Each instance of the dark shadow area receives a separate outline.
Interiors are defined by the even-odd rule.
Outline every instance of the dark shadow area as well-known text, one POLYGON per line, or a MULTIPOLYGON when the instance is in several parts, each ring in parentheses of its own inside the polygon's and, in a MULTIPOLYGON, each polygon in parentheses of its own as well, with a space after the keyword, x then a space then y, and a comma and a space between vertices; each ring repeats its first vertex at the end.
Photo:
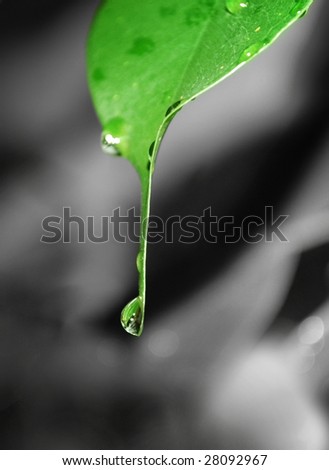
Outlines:
POLYGON ((39 156, 32 152, 33 151, 20 148, 16 148, 11 145, 5 145, 2 143, 0 150, 0 159, 1 171, 0 176, 1 192, 5 189, 6 185, 16 181, 16 178, 25 177, 36 172, 42 165, 42 162, 39 156))
POLYGON ((275 330, 288 320, 290 328, 291 329, 315 311, 328 299, 329 293, 328 266, 329 268, 329 243, 314 247, 306 251, 301 253, 293 283, 282 307, 278 313, 273 323, 269 328, 269 332, 275 330))
POLYGON ((0 40, 6 37, 18 39, 27 34, 30 37, 39 33, 46 29, 59 18, 58 17, 65 14, 68 8, 72 8, 75 4, 77 9, 82 0, 71 0, 69 3, 64 0, 58 0, 54 2, 46 2, 42 0, 32 0, 28 2, 21 0, 10 1, 5 0, 0 3, 0 40))

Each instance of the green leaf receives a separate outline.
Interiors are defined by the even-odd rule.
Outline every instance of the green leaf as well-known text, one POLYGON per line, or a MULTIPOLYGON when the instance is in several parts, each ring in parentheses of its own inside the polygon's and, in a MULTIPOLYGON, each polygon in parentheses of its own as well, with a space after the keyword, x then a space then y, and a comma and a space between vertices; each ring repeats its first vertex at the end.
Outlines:
POLYGON ((113 155, 122 155, 132 163, 140 176, 142 192, 141 210, 142 214, 141 243, 137 266, 139 271, 139 295, 123 310, 121 321, 125 329, 138 337, 143 331, 146 290, 146 260, 148 219, 150 207, 151 184, 156 155, 165 130, 176 112, 185 104, 229 75, 255 56, 275 40, 277 36, 296 20, 304 15, 313 0, 185 0, 108 0, 102 2, 94 19, 88 41, 88 80, 95 107, 103 128, 102 142, 104 150, 113 155))

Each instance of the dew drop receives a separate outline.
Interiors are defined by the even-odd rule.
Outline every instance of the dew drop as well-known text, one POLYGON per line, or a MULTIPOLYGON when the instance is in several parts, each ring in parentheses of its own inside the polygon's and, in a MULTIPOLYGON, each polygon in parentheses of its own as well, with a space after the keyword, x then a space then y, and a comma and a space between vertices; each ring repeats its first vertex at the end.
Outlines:
POLYGON ((249 60, 255 56, 266 44, 267 43, 259 42, 257 43, 255 43, 246 48, 241 55, 239 61, 240 63, 245 62, 249 60))
POLYGON ((115 137, 111 134, 105 131, 102 133, 101 142, 102 148, 104 152, 112 156, 121 156, 118 146, 120 144, 121 140, 120 138, 116 137, 115 137))
POLYGON ((308 9, 306 9, 300 14, 299 19, 300 19, 304 18, 307 14, 308 13, 308 9))
POLYGON ((155 141, 153 141, 149 148, 149 156, 152 157, 155 145, 155 141))
POLYGON ((304 2, 296 1, 296 5, 290 10, 290 15, 295 18, 296 17, 302 18, 303 17, 306 15, 308 10, 304 8, 306 6, 301 4, 304 2))
POLYGON ((167 110, 165 114, 165 116, 167 116, 174 112, 180 105, 181 104, 181 100, 180 100, 176 102, 170 106, 167 110))
POLYGON ((108 154, 112 156, 120 156, 124 155, 127 151, 127 127, 124 119, 120 117, 117 117, 110 120, 104 128, 101 138, 101 143, 103 151, 108 154))
POLYGON ((227 9, 229 13, 234 14, 232 15, 238 14, 245 10, 249 5, 249 1, 245 0, 226 0, 226 9, 227 9))
POLYGON ((147 171, 151 171, 150 170, 152 166, 153 152, 154 154, 155 144, 157 142, 153 141, 149 148, 149 159, 147 165, 147 171))
POLYGON ((137 269, 139 273, 142 272, 143 264, 143 255, 141 251, 140 251, 137 256, 136 259, 136 263, 137 269))
POLYGON ((143 329, 143 307, 142 302, 140 297, 137 297, 131 301, 126 305, 122 311, 121 316, 121 324, 125 331, 129 333, 134 336, 141 336, 143 329))

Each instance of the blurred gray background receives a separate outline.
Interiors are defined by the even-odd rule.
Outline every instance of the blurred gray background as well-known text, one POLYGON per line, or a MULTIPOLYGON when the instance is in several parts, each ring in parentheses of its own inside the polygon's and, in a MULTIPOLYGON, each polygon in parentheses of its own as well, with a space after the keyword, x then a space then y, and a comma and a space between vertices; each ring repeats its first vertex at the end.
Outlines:
POLYGON ((327 0, 316 0, 308 15, 292 27, 274 45, 240 71, 187 106, 176 116, 163 142, 155 174, 152 213, 160 216, 200 214, 209 206, 215 215, 232 215, 238 221, 249 215, 263 215, 265 206, 272 205, 276 214, 290 214, 284 229, 290 243, 226 244, 163 244, 150 246, 148 264, 148 301, 145 331, 140 340, 129 336, 119 327, 120 308, 137 293, 136 244, 103 243, 41 245, 41 220, 48 215, 61 215, 64 205, 80 216, 110 216, 115 208, 139 207, 138 176, 126 161, 105 156, 99 148, 100 128, 92 106, 85 79, 85 41, 97 1, 4 0, 0 5, 1 102, 0 117, 1 200, 0 303, 0 448, 7 449, 328 449, 329 437, 329 270, 329 74, 328 39, 329 6, 327 0))

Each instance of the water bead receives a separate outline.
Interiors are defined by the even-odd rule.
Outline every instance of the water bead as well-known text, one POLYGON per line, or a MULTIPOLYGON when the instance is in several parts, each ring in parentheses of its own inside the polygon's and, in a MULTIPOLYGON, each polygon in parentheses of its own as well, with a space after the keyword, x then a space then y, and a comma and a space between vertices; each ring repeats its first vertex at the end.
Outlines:
POLYGON ((181 100, 180 100, 176 102, 170 106, 167 110, 165 114, 166 117, 171 114, 174 113, 181 104, 181 100))
POLYGON ((128 133, 126 121, 121 117, 117 116, 117 117, 111 119, 104 127, 101 138, 101 143, 103 151, 108 154, 112 156, 121 156, 127 154, 127 144, 128 140, 127 137, 128 133))
POLYGON ((121 313, 121 324, 125 331, 134 336, 141 336, 143 329, 143 308, 142 301, 140 297, 136 297, 136 298, 129 302, 124 308, 121 313))
POLYGON ((101 145, 104 152, 112 156, 121 156, 121 153, 118 147, 122 140, 118 137, 116 137, 109 133, 105 131, 102 134, 101 141, 101 145))
POLYGON ((247 61, 254 57, 266 44, 266 42, 257 42, 247 47, 242 53, 239 60, 239 63, 242 63, 247 61))
POLYGON ((247 9, 249 5, 249 1, 245 0, 226 0, 226 8, 228 11, 230 13, 234 15, 242 13, 243 11, 247 9))
POLYGON ((137 256, 136 259, 136 264, 138 272, 142 272, 143 262, 143 253, 140 251, 137 256))

